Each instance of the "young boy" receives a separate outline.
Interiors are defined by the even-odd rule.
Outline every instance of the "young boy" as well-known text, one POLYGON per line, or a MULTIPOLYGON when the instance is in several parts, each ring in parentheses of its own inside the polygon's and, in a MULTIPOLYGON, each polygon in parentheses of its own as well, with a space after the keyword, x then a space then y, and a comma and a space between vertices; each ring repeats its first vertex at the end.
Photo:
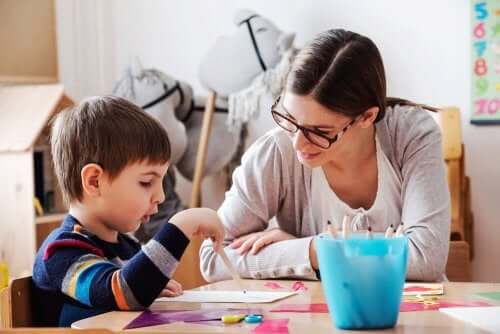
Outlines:
POLYGON ((162 126, 138 107, 123 99, 110 96, 89 98, 73 109, 58 114, 53 126, 51 142, 54 166, 63 194, 69 205, 69 213, 60 227, 51 233, 40 248, 34 264, 33 277, 38 312, 35 319, 40 325, 55 326, 70 326, 74 321, 112 310, 136 310, 146 308, 159 296, 170 296, 179 294, 183 291, 178 283, 170 279, 191 237, 195 235, 212 238, 216 248, 220 247, 225 232, 216 213, 209 209, 190 209, 177 214, 159 230, 155 237, 141 248, 139 243, 126 233, 133 232, 142 224, 146 224, 157 211, 157 207, 164 199, 162 180, 169 166, 170 148, 168 137, 162 126))

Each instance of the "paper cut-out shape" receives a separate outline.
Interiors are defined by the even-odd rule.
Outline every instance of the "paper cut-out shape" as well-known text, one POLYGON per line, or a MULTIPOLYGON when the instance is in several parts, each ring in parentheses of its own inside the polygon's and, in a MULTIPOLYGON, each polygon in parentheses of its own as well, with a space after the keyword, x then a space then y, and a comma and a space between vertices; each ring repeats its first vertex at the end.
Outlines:
POLYGON ((128 324, 124 329, 129 329, 146 327, 172 323, 180 321, 194 323, 203 322, 207 321, 208 325, 213 325, 213 323, 208 323, 210 321, 216 320, 220 321, 223 316, 229 314, 239 314, 243 313, 248 314, 262 314, 262 310, 257 308, 246 309, 224 308, 222 309, 209 309, 187 310, 168 310, 156 311, 146 310, 128 324))
POLYGON ((272 289, 280 289, 285 288, 279 284, 280 283, 272 282, 267 282, 263 285, 266 287, 272 289))
POLYGON ((307 291, 307 288, 303 282, 299 281, 293 283, 292 288, 293 291, 307 291))
POLYGON ((263 321, 260 325, 254 328, 251 332, 253 334, 288 334, 288 325, 289 319, 268 319, 263 321))

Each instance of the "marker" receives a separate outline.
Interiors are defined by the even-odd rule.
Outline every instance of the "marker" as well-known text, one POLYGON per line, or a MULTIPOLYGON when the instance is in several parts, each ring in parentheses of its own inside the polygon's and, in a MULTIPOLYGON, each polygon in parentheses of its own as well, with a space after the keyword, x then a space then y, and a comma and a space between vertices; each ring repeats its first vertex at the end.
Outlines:
POLYGON ((245 322, 251 324, 258 323, 262 322, 262 315, 255 314, 251 314, 245 317, 245 322))
POLYGON ((226 324, 231 324, 238 323, 245 319, 247 315, 243 314, 236 314, 234 315, 226 315, 222 316, 221 321, 226 324))
POLYGON ((393 224, 390 224, 390 225, 387 229, 385 233, 385 238, 391 238, 394 232, 393 224))
POLYGON ((237 271, 232 264, 228 258, 223 248, 224 247, 220 247, 218 253, 231 275, 234 281, 235 280, 244 294, 246 291, 244 288, 243 283, 237 271))

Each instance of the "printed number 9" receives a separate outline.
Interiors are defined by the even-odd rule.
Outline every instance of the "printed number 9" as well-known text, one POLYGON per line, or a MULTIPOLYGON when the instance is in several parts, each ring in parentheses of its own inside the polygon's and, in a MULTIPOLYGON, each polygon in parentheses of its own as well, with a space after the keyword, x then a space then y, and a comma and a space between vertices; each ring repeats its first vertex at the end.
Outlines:
POLYGON ((481 78, 476 81, 476 94, 479 95, 483 95, 487 92, 489 85, 488 80, 485 78, 481 78))

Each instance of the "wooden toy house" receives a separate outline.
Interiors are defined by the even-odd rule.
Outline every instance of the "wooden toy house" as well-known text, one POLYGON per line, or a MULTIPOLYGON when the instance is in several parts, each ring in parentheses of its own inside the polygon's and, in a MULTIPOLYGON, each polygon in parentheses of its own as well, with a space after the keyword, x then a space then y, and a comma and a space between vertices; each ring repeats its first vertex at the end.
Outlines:
POLYGON ((48 85, 16 86, 0 86, 0 250, 9 266, 11 277, 17 277, 25 273, 31 273, 34 258, 37 247, 49 231, 60 222, 66 209, 52 167, 49 141, 50 121, 55 114, 72 105, 72 100, 64 94, 63 86, 59 84, 46 84, 48 85), (38 217, 35 212, 35 197, 41 202, 45 213, 38 217))

